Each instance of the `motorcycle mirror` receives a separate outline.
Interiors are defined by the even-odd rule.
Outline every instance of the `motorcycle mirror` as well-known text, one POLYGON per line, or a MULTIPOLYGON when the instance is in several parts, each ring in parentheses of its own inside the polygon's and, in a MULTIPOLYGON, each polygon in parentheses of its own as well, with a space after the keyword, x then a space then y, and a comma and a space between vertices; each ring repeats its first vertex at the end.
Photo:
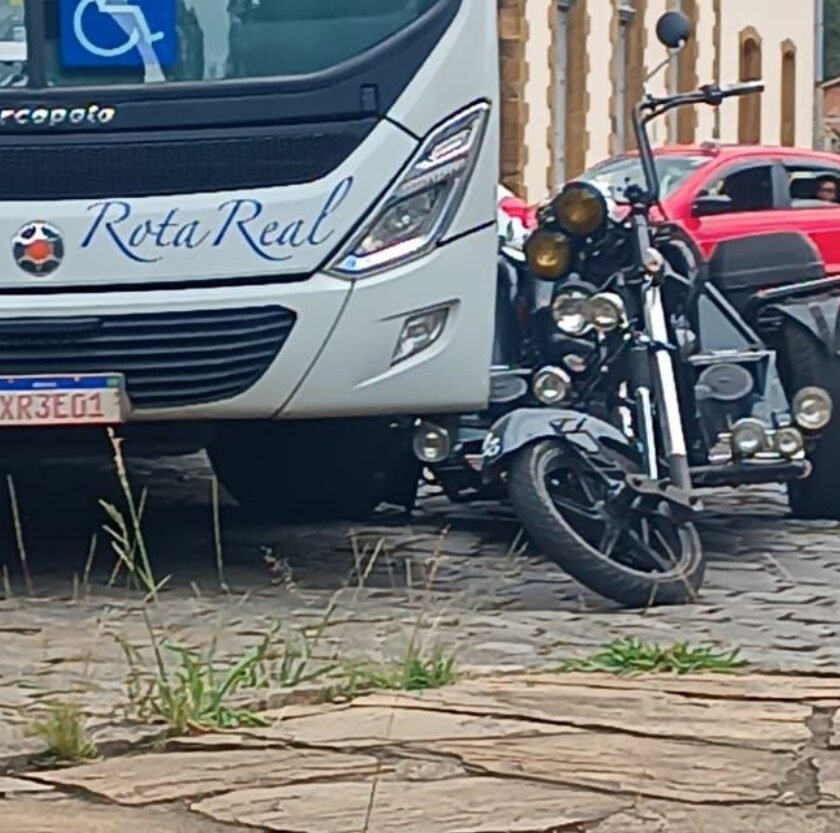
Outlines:
POLYGON ((667 49, 680 49, 689 40, 692 34, 692 24, 688 17, 681 12, 671 11, 662 15, 657 22, 656 33, 658 39, 667 49))

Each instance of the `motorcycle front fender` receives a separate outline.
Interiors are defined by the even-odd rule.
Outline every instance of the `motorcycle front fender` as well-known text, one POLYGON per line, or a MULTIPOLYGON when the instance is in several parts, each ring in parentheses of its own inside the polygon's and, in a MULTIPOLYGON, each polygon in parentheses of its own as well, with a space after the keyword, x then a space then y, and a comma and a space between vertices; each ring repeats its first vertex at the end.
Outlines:
POLYGON ((591 453, 597 452, 601 441, 606 440, 627 447, 628 441, 624 434, 608 422, 579 411, 554 408, 522 408, 511 412, 500 418, 487 432, 482 446, 481 474, 486 483, 495 479, 504 471, 511 457, 526 446, 543 439, 559 439, 575 445, 583 451, 591 453))
POLYGON ((825 347, 830 357, 840 354, 840 299, 836 296, 829 296, 820 298, 791 300, 773 305, 772 309, 780 314, 785 318, 801 325, 820 343, 825 347))

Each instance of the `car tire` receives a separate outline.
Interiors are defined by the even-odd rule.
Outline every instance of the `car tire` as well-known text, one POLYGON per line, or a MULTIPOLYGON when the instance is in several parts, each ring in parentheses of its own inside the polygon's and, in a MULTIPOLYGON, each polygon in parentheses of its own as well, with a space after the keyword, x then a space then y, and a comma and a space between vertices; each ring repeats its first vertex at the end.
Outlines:
POLYGON ((840 360, 829 355, 824 346, 804 328, 794 323, 787 323, 784 330, 784 364, 787 369, 786 388, 791 399, 799 389, 808 386, 820 386, 831 395, 834 406, 831 421, 821 433, 809 458, 813 468, 809 477, 787 483, 789 506, 794 517, 805 520, 827 519, 840 520, 840 360))
POLYGON ((220 427, 215 441, 207 451, 219 481, 247 514, 259 520, 287 525, 329 521, 362 521, 368 519, 384 497, 387 475, 380 469, 384 461, 382 424, 353 420, 320 420, 314 421, 230 424, 220 427))

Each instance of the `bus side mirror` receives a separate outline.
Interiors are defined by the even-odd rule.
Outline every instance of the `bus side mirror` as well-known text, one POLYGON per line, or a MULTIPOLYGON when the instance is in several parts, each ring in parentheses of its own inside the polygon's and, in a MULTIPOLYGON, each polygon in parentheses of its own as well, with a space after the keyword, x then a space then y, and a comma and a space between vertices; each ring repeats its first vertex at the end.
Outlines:
POLYGON ((692 37, 692 24, 688 17, 680 12, 672 11, 662 15, 657 22, 656 33, 658 39, 667 49, 679 49, 692 37))

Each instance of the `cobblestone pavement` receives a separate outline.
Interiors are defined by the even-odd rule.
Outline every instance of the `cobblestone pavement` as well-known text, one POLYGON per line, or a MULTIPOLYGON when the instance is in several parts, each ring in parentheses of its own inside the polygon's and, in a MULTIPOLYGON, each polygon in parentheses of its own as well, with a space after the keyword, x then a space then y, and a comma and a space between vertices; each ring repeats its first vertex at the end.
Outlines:
MULTIPOLYGON (((347 660, 385 661, 400 655, 419 620, 424 641, 453 647, 461 665, 535 669, 590 652, 593 647, 621 635, 662 642, 682 640, 742 647, 743 656, 761 669, 828 674, 840 671, 840 526, 830 523, 797 523, 787 519, 782 494, 769 488, 711 495, 701 532, 711 563, 700 604, 639 614, 620 611, 581 590, 553 565, 517 551, 517 526, 503 508, 454 506, 429 496, 410 525, 386 516, 378 527, 352 531, 342 527, 280 529, 249 524, 228 503, 221 506, 221 553, 228 593, 220 590, 209 475, 202 457, 184 461, 162 460, 134 465, 135 484, 150 487, 144 521, 157 578, 170 577, 160 595, 155 621, 180 643, 202 646, 218 633, 223 651, 240 654, 277 621, 288 631, 321 623, 331 599, 337 604, 319 649, 347 660), (374 564, 362 582, 353 575, 356 563, 374 564), (437 548, 444 554, 436 569, 427 566, 437 548)), ((5 601, 0 602, 0 766, 10 766, 41 749, 23 730, 46 702, 59 698, 82 704, 101 741, 119 748, 127 668, 117 637, 141 648, 146 643, 138 594, 107 583, 114 565, 96 498, 111 494, 109 476, 86 465, 48 467, 14 483, 21 519, 17 535, 11 509, 4 508, 0 522, 0 558, 10 574, 5 601), (21 540, 33 585, 29 594, 21 565, 21 540), (88 569, 92 534, 99 530, 94 559, 88 569)))
POLYGON ((836 679, 776 675, 618 678, 606 675, 538 674, 471 679, 425 695, 378 694, 340 705, 290 706, 264 714, 265 727, 172 740, 158 751, 0 779, 0 830, 18 833, 118 833, 147 830, 156 833, 244 833, 249 830, 308 833, 555 833, 745 833, 833 833, 840 828, 840 746, 834 722, 838 707, 836 679))

